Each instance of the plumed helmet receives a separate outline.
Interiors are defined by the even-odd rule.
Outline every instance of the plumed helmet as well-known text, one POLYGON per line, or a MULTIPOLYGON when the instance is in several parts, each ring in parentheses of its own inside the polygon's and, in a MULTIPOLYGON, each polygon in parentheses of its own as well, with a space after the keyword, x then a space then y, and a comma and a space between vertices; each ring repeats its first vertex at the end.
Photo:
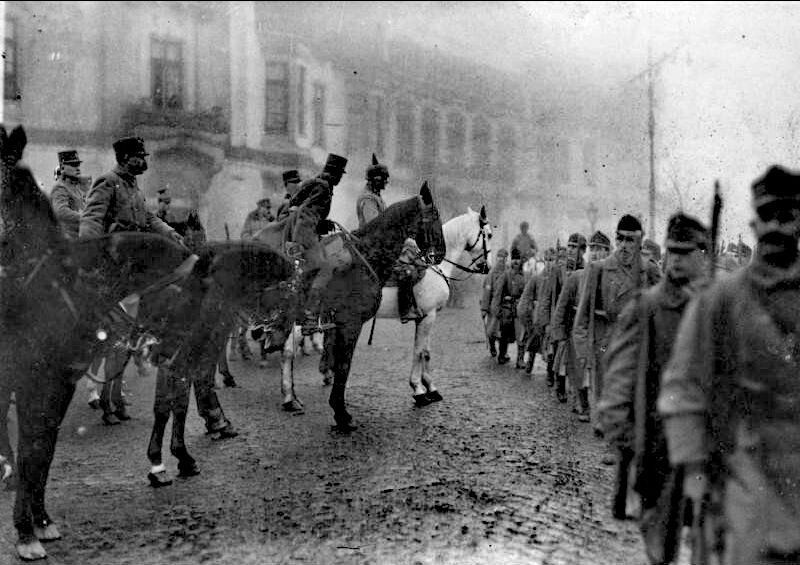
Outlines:
POLYGON ((378 162, 376 155, 373 152, 372 157, 372 161, 371 165, 367 167, 366 174, 366 178, 369 179, 380 177, 387 179, 389 178, 388 168, 384 165, 378 162))

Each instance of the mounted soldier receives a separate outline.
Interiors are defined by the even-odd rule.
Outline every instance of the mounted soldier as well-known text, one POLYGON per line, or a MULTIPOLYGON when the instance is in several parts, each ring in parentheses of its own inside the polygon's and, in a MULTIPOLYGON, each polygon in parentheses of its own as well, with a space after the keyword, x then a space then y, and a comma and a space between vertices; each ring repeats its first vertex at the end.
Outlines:
POLYGON ((271 222, 275 221, 275 217, 272 213, 271 208, 271 200, 267 198, 258 199, 256 209, 251 211, 247 216, 244 223, 241 234, 241 240, 247 240, 252 239, 254 234, 271 222))
POLYGON ((356 201, 356 210, 358 221, 358 226, 362 227, 367 223, 376 217, 386 209, 386 204, 381 195, 381 191, 385 190, 389 177, 388 168, 384 165, 379 163, 374 153, 372 154, 372 164, 366 169, 366 184, 364 189, 356 201))
POLYGON ((306 273, 313 273, 305 305, 302 311, 303 319, 302 331, 304 335, 310 335, 324 328, 321 324, 323 294, 333 274, 333 266, 328 260, 323 246, 320 241, 320 236, 332 231, 332 222, 327 218, 330 212, 334 187, 338 185, 346 171, 347 159, 336 154, 329 154, 322 172, 318 176, 303 182, 290 200, 289 232, 291 242, 302 246, 306 273))
POLYGON ((284 201, 279 206, 276 213, 276 220, 280 221, 286 218, 289 213, 290 201, 292 197, 297 191, 302 180, 297 170, 287 170, 282 173, 282 178, 285 191, 284 201))
POLYGON ((86 182, 86 177, 82 177, 80 166, 82 162, 79 158, 77 151, 67 150, 58 153, 59 166, 56 172, 57 180, 50 193, 50 198, 56 215, 67 238, 72 239, 77 239, 79 231, 81 214, 86 204, 86 193, 88 189, 86 182))

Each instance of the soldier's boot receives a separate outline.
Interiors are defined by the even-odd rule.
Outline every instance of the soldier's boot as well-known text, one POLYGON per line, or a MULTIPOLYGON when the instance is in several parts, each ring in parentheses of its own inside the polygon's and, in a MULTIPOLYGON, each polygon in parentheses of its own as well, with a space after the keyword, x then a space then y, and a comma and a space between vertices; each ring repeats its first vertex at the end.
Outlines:
POLYGON ((579 407, 578 418, 580 422, 584 422, 588 423, 590 420, 589 393, 588 387, 583 387, 578 390, 579 407))
POLYGON ((507 354, 508 342, 503 339, 499 340, 498 360, 498 364, 503 365, 507 363, 511 359, 507 354))
POLYGON ((522 347, 518 347, 517 352, 516 369, 524 369, 525 367, 524 354, 525 353, 523 348, 522 347))
POLYGON ((529 355, 525 368, 525 372, 530 375, 532 373, 535 360, 535 355, 536 355, 534 351, 529 351, 529 355))
POLYGON ((303 314, 304 318, 301 330, 303 336, 309 336, 321 331, 335 327, 331 324, 323 324, 321 318, 323 313, 322 302, 322 290, 317 288, 311 288, 303 314))
POLYGON ((494 338, 490 338, 489 341, 489 348, 491 357, 496 357, 497 355, 496 341, 494 338))
POLYGON ((558 374, 556 377, 556 394, 557 398, 560 403, 566 403, 568 399, 566 391, 566 375, 558 374))

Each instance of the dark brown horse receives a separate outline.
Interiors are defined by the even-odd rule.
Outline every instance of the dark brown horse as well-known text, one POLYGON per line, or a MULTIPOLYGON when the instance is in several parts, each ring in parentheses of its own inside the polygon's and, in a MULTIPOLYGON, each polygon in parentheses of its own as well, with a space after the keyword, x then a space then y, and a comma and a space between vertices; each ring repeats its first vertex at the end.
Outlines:
MULTIPOLYGON (((333 408, 337 430, 348 431, 354 429, 351 416, 346 409, 345 392, 353 355, 363 324, 374 316, 380 305, 382 290, 407 238, 415 239, 422 252, 441 260, 446 251, 440 218, 429 188, 426 182, 417 196, 395 203, 373 221, 353 233, 353 262, 348 266, 336 269, 324 297, 324 309, 333 313, 332 321, 336 326, 325 332, 325 348, 323 355, 327 367, 333 374, 333 386, 328 404, 333 408)), ((264 229, 255 238, 277 247, 283 243, 274 237, 281 231, 264 229)), ((283 319, 288 325, 283 330, 287 336, 296 317, 287 314, 283 319)), ((303 303, 289 296, 287 304, 303 303)))
POLYGON ((61 536, 45 510, 45 489, 60 426, 74 392, 75 384, 95 357, 108 353, 109 348, 123 347, 143 329, 161 338, 160 358, 171 360, 170 371, 178 371, 191 382, 192 373, 206 362, 202 353, 211 349, 214 360, 220 349, 212 321, 225 303, 234 309, 249 306, 262 295, 263 288, 288 277, 293 267, 274 251, 258 244, 212 244, 201 250, 191 272, 179 268, 189 256, 189 251, 157 234, 123 233, 72 243, 65 241, 47 197, 40 191, 30 171, 19 162, 26 143, 24 131, 17 127, 9 136, 0 125, 0 220, 0 368, 0 396, 8 398, 12 391, 16 394, 19 432, 17 454, 18 485, 13 518, 18 532, 17 553, 25 561, 47 557, 41 542, 57 539, 61 536), (139 317, 135 321, 119 307, 118 301, 134 293, 142 295, 139 317), (181 289, 181 299, 162 309, 164 292, 181 289))

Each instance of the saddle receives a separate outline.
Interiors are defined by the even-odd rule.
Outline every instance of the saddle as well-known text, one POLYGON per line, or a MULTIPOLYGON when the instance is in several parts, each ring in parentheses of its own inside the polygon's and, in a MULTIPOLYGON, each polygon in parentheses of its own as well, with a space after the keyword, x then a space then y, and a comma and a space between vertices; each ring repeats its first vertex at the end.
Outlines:
MULTIPOLYGON (((297 214, 303 213, 301 209, 285 218, 269 224, 254 234, 254 239, 268 245, 279 252, 285 257, 291 261, 302 259, 305 250, 311 242, 300 241, 296 236, 296 228, 297 214)), ((326 259, 336 270, 342 269, 352 265, 353 255, 350 249, 351 244, 344 232, 337 232, 324 236, 320 239, 326 259)))

